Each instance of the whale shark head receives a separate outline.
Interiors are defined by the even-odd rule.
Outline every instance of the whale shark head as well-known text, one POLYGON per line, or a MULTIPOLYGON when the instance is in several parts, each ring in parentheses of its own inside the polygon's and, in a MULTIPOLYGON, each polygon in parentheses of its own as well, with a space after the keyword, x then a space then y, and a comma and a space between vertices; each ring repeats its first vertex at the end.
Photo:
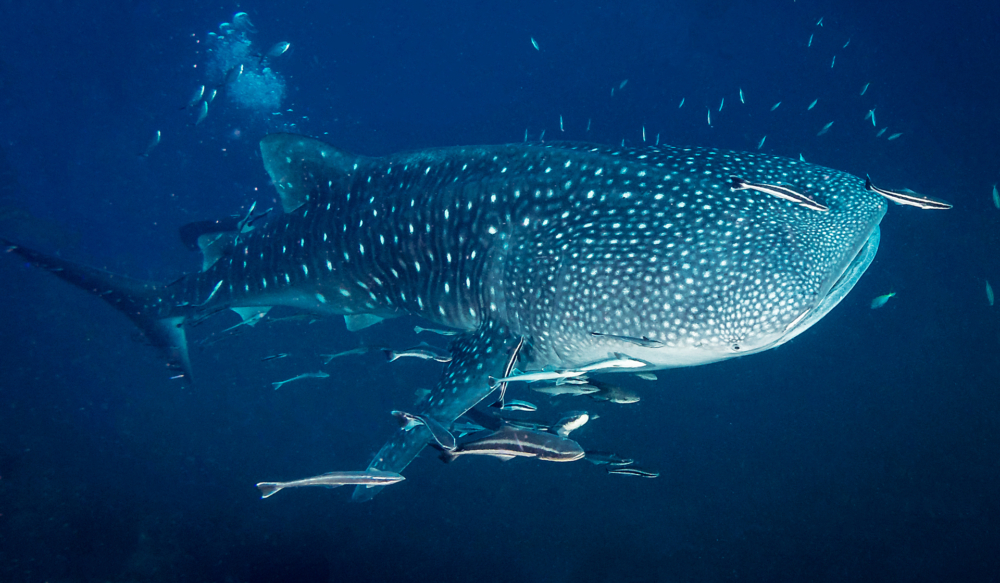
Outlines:
POLYGON ((615 180, 600 197, 598 213, 571 200, 564 220, 531 242, 541 248, 558 249, 559 269, 533 269, 547 276, 517 283, 530 299, 522 304, 523 310, 541 312, 534 289, 547 284, 552 292, 539 298, 546 305, 544 321, 536 318, 537 364, 576 365, 622 352, 661 368, 704 364, 773 348, 793 338, 820 320, 850 291, 875 256, 879 240, 879 224, 888 207, 884 198, 865 189, 863 180, 849 174, 795 160, 764 155, 707 149, 667 147, 619 158, 600 173, 615 180), (757 188, 733 188, 733 178, 757 188))

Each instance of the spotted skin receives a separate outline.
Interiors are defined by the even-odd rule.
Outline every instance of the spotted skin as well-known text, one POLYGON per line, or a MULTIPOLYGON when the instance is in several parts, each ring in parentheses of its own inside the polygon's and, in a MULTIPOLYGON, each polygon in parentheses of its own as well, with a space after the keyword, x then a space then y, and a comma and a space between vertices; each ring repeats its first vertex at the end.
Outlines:
MULTIPOLYGON (((453 358, 422 412, 449 425, 490 393, 487 376, 498 376, 520 337, 529 348, 520 355, 520 370, 575 367, 623 353, 659 368, 699 365, 777 347, 818 321, 849 291, 874 257, 887 202, 855 176, 800 161, 761 154, 663 146, 638 150, 569 143, 524 144, 433 149, 377 158, 355 156, 303 136, 276 133, 261 141, 264 164, 280 196, 284 214, 255 230, 218 239, 211 256, 220 257, 203 270, 164 287, 124 280, 20 248, 13 250, 126 310, 182 370, 188 372, 183 323, 226 309, 283 305, 323 314, 368 315, 387 318, 409 313, 464 332, 452 343, 453 358), (732 177, 759 184, 783 184, 830 209, 821 213, 765 193, 731 189, 732 177), (648 338, 646 346, 627 338, 648 338)), ((369 467, 398 473, 421 451, 428 437, 423 428, 395 434, 369 467)), ((378 488, 355 495, 369 498, 378 488)))

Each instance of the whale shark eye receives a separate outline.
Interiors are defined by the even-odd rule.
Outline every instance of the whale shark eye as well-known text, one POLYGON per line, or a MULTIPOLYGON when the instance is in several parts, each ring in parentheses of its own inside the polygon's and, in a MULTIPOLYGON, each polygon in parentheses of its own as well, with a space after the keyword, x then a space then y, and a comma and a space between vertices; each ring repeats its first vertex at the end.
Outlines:
POLYGON ((731 350, 734 352, 740 351, 742 349, 741 348, 739 344, 732 344, 731 346, 731 350))

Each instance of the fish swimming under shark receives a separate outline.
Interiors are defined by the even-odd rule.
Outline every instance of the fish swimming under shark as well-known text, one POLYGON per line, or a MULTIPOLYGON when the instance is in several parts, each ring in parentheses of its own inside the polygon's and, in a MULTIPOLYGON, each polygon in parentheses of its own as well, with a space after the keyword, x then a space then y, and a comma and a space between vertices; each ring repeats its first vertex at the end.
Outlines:
MULTIPOLYGON (((179 375, 192 379, 185 332, 189 325, 226 308, 249 315, 279 304, 322 315, 345 315, 350 330, 408 313, 460 332, 449 346, 453 357, 419 413, 447 427, 493 391, 487 377, 501 377, 516 346, 522 370, 572 369, 621 356, 644 361, 648 370, 706 364, 778 347, 818 322, 850 291, 875 256, 887 200, 856 176, 804 162, 764 154, 662 146, 643 150, 554 142, 431 149, 376 158, 353 155, 304 136, 273 133, 260 142, 264 165, 278 192, 283 213, 247 232, 225 232, 205 247, 204 269, 166 285, 123 278, 8 243, 8 250, 99 296, 125 313, 167 357, 179 375), (763 190, 731 188, 734 177, 754 185, 781 185, 828 209, 822 213, 763 190)), ((369 464, 370 469, 400 473, 432 439, 423 425, 395 433, 369 464)), ((356 489, 354 499, 370 499, 381 487, 356 489)))

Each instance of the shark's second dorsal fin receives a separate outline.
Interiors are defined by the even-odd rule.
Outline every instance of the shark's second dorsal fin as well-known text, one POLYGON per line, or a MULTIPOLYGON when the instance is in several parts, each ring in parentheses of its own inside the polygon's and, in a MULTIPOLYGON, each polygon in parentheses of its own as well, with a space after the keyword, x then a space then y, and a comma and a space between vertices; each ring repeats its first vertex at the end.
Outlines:
POLYGON ((290 134, 270 134, 260 142, 263 163, 280 197, 284 212, 290 213, 308 203, 328 197, 332 193, 344 193, 348 180, 365 158, 344 152, 318 140, 290 134))
POLYGON ((202 272, 206 271, 233 248, 235 242, 236 234, 232 232, 222 232, 220 233, 207 233, 198 237, 197 242, 198 246, 203 254, 202 272))

